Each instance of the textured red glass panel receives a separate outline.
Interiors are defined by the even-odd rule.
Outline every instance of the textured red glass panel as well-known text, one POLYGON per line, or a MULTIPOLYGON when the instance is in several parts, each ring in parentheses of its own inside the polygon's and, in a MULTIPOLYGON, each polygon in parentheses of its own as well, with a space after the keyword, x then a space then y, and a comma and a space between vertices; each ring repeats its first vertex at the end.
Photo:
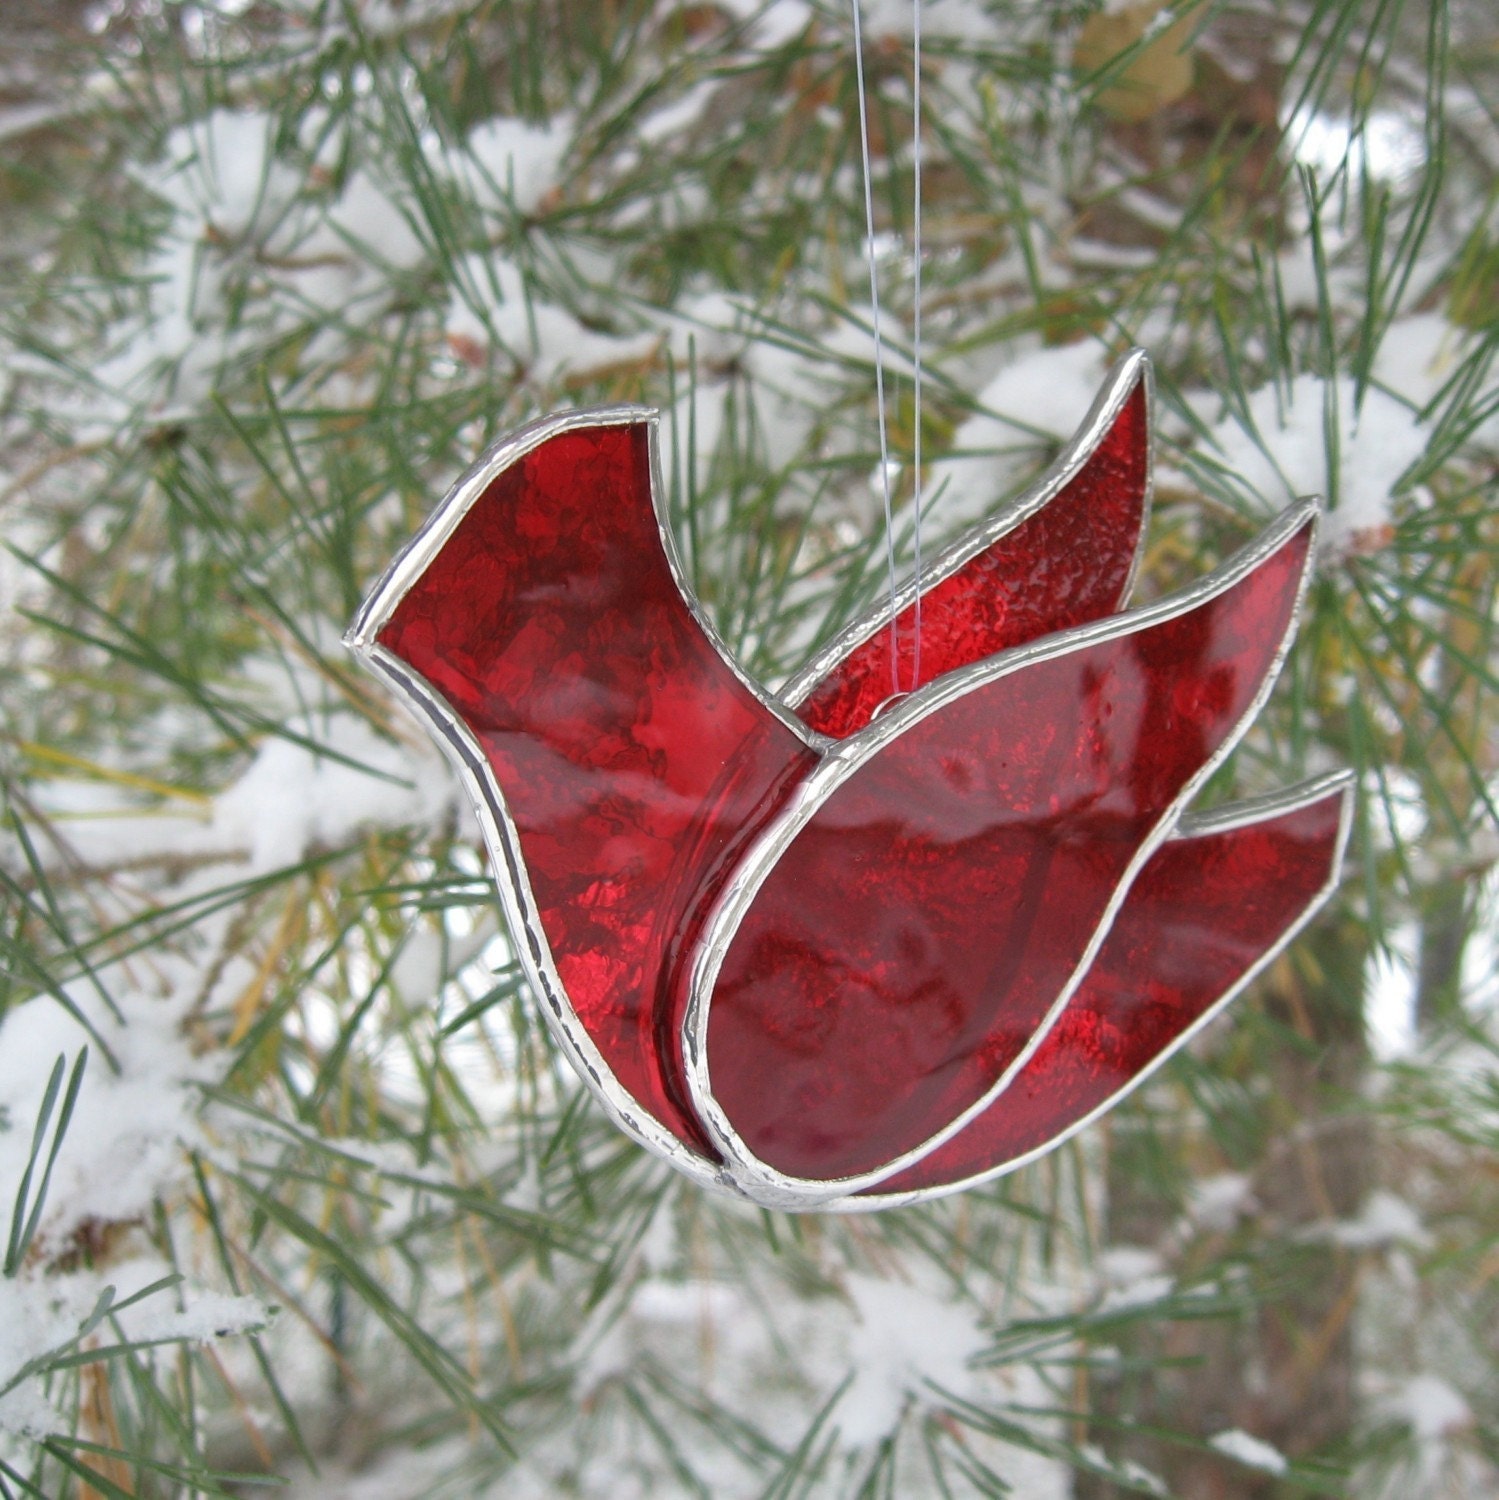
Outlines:
POLYGON ((1036 663, 976 688, 909 728, 831 794, 770 872, 729 946, 708 1016, 708 1051, 714 1095, 743 1140, 761 1160, 788 1175, 824 1179, 870 1172, 919 1145, 983 1097, 1031 1038, 1081 960, 1130 860, 1164 812, 1250 709, 1287 632, 1311 544, 1308 523, 1228 589, 1173 618, 1036 663))
POLYGON ((1046 1146, 1122 1092, 1241 980, 1258 960, 1275 948, 1323 891, 1335 867, 1343 792, 1339 790, 1304 807, 1234 830, 1173 839, 1161 847, 1142 871, 1087 977, 1042 1045, 1002 1095, 968 1126, 913 1166, 870 1191, 883 1195, 961 1182, 1046 1146))
MULTIPOLYGON (((1130 578, 1146 510, 1149 442, 1145 385, 1142 377, 1079 472, 1043 508, 923 592, 921 604, 921 673, 923 681, 1049 633, 1113 614, 1121 605, 1130 578)), ((818 684, 797 711, 810 728, 840 739, 864 727, 892 693, 891 634, 887 626, 854 649, 818 684)), ((901 688, 911 687, 914 667, 915 604, 898 616, 901 688)))
POLYGON ((708 1149, 677 1069, 666 979, 668 953, 695 903, 712 888, 788 780, 804 774, 814 756, 733 674, 687 609, 664 554, 651 498, 648 427, 637 424, 590 428, 553 437, 496 477, 399 604, 377 639, 438 691, 473 733, 490 762, 518 831, 529 881, 560 976, 581 1022, 624 1088, 683 1141, 708 1149), (665 1058, 657 1041, 672 1036, 665 1058))

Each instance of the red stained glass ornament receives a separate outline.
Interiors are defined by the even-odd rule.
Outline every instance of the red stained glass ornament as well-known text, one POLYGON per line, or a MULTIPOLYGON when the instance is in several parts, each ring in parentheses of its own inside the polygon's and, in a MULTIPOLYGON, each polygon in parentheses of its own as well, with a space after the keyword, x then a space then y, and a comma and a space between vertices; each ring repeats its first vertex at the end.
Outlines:
POLYGON ((479 809, 507 917, 533 986, 564 1049, 622 1128, 696 1179, 774 1207, 868 1209, 946 1192, 1007 1170, 1058 1142, 1138 1083, 1277 953, 1334 888, 1347 824, 1348 780, 1340 776, 1193 820, 1186 808, 1263 703, 1292 636, 1314 549, 1315 505, 1296 506, 1215 573, 1174 597, 1125 609, 1149 512, 1150 370, 1138 352, 1117 367, 1081 431, 1041 482, 939 556, 921 576, 921 685, 891 705, 891 607, 898 613, 901 681, 912 676, 916 585, 851 625, 777 695, 745 676, 716 637, 685 584, 660 515, 655 414, 634 408, 572 413, 536 424, 495 446, 455 488, 372 593, 348 637, 355 650, 426 718, 479 809))

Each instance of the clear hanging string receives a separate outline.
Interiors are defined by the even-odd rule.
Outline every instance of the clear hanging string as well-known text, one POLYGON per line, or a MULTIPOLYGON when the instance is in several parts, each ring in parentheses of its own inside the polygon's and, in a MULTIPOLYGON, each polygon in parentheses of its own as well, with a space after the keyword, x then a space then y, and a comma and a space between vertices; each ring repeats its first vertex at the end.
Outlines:
POLYGON ((911 692, 915 691, 921 680, 922 612, 923 402, 923 205, 922 182, 923 152, 922 127, 922 55, 921 0, 912 0, 913 30, 913 430, 913 476, 914 630, 911 692))
POLYGON ((913 0, 913 285, 914 443, 913 541, 915 577, 911 687, 901 686, 895 549, 887 409, 884 376, 883 339, 873 201, 871 153, 860 0, 851 0, 866 229, 865 242, 870 284, 879 438, 880 468, 890 609, 890 641, 892 701, 920 686, 922 617, 921 578, 923 353, 922 342, 922 205, 921 0, 913 0))

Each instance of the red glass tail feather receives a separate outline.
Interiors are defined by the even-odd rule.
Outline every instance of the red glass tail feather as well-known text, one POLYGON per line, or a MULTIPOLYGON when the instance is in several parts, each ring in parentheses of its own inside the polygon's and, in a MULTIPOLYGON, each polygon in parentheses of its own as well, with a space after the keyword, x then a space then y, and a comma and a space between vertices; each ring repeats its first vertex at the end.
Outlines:
POLYGON ((1313 801, 1221 831, 1186 834, 1163 843, 1138 877, 1089 974, 1038 1051, 995 1103, 918 1163, 869 1191, 887 1197, 960 1183, 999 1172, 1056 1144, 1132 1088, 1217 1010, 1290 939, 1323 900, 1338 872, 1350 787, 1341 784, 1313 801))

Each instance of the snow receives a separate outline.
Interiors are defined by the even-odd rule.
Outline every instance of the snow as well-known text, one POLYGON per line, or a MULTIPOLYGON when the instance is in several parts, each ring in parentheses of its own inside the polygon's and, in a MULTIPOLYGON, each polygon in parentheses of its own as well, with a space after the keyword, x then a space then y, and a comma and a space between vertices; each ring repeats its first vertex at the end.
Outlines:
POLYGON ((180 1032, 184 997, 162 997, 149 991, 181 971, 176 963, 165 959, 152 977, 143 965, 116 965, 99 971, 99 980, 129 1020, 128 1026, 111 1014, 91 985, 78 980, 65 987, 69 998, 89 1020, 120 1063, 116 1074, 81 1024, 50 996, 41 996, 11 1009, 0 1024, 0 1096, 18 1127, 0 1134, 0 1185, 21 1182, 44 1089, 56 1057, 66 1056, 68 1069, 85 1044, 92 1050, 71 1122, 57 1158, 34 1253, 53 1254, 91 1222, 131 1222, 148 1214, 155 1199, 184 1178, 183 1144, 199 1140, 190 1084, 216 1077, 218 1061, 195 1059, 180 1032))
POLYGON ((1097 1470, 1148 1494, 1164 1497, 1169 1495, 1168 1487, 1159 1476, 1134 1460, 1114 1461, 1103 1449, 1092 1443, 1084 1443, 1079 1446, 1080 1455, 1097 1470))
MULTIPOLYGON (((828 1379, 843 1374, 850 1378, 835 1410, 842 1442, 856 1449, 878 1441, 892 1430, 907 1400, 930 1402, 932 1385, 958 1397, 976 1394, 976 1379, 968 1364, 987 1340, 972 1308, 926 1286, 851 1274, 844 1279, 845 1302, 824 1300, 811 1315, 787 1310, 801 1324, 802 1352, 815 1354, 828 1379)), ((628 1373, 648 1346, 666 1347, 708 1326, 718 1330, 713 1339, 725 1347, 725 1379, 736 1384, 775 1355, 762 1341, 765 1333, 742 1288, 728 1284, 647 1278, 629 1294, 622 1310, 604 1308, 595 1330, 585 1333, 576 1379, 580 1399, 591 1399, 607 1382, 628 1373)), ((659 1263, 664 1247, 659 1231, 649 1257, 659 1263)))
MULTIPOLYGON (((402 1449, 383 1454, 379 1462, 371 1467, 339 1463, 323 1464, 314 1481, 279 1493, 311 1500, 408 1500, 412 1497, 452 1493, 448 1487, 452 1473, 461 1467, 471 1448, 467 1440, 461 1437, 437 1442, 416 1450, 402 1449)), ((505 1500, 544 1492, 524 1488, 511 1479, 505 1500)), ((484 1492, 470 1491, 475 1500, 484 1492)))
POLYGON ((1275 1475, 1285 1474, 1289 1466, 1287 1459, 1274 1446, 1239 1429, 1230 1429, 1218 1433, 1209 1439, 1210 1445, 1218 1451, 1249 1467, 1275 1475))
POLYGON ((1168 1488, 1163 1478, 1136 1461, 1127 1459, 1115 1467, 1115 1471, 1122 1482, 1142 1490, 1147 1493, 1164 1497, 1169 1495, 1168 1488))
MULTIPOLYGON (((1391 925, 1384 950, 1376 953, 1369 963, 1366 981, 1365 1026, 1372 1054, 1380 1061, 1389 1062, 1410 1054, 1419 1043, 1415 978, 1419 939, 1419 925, 1412 921, 1391 925)), ((1417 828, 1414 836, 1420 838, 1421 829, 1417 828)))
MULTIPOLYGON (((366 830, 410 825, 439 826, 461 812, 451 771, 430 743, 388 739, 352 713, 296 714, 283 726, 292 739, 268 734, 244 770, 205 806, 192 801, 148 809, 96 784, 59 781, 39 785, 39 802, 48 812, 64 817, 68 858, 96 868, 172 857, 236 864, 241 874, 258 875, 299 862, 314 850, 344 846, 366 830)), ((44 864, 56 862, 58 850, 39 849, 44 864)))
MULTIPOLYGON (((611 1400, 611 1387, 649 1365, 661 1365, 710 1400, 747 1412, 789 1448, 836 1394, 825 1425, 839 1462, 861 1470, 872 1446, 918 1427, 921 1413, 940 1409, 944 1399, 1014 1405, 1016 1421, 1035 1421, 1022 1412, 1051 1404, 1053 1394, 1035 1369, 1025 1366, 985 1369, 974 1364, 988 1344, 985 1318, 922 1260, 912 1258, 882 1267, 881 1273, 848 1271, 837 1277, 836 1290, 788 1298, 784 1286, 763 1284, 760 1273, 742 1263, 731 1281, 674 1277, 664 1269, 673 1252, 682 1249, 658 1214, 633 1264, 659 1267, 611 1294, 580 1337, 573 1391, 580 1406, 597 1411, 611 1400)), ((533 1451, 526 1469, 537 1496, 561 1492, 558 1473, 568 1473, 570 1491, 600 1499, 653 1492, 632 1482, 627 1445, 617 1440, 598 1464, 576 1476, 566 1466, 575 1460, 564 1434, 557 1443, 533 1451)), ((1028 1449, 969 1436, 988 1462, 1027 1500, 1065 1500, 1071 1487, 1066 1464, 1028 1449)), ((759 1493, 740 1469, 726 1468, 705 1476, 714 1494, 759 1493)), ((720 1462, 695 1444, 689 1454, 693 1466, 720 1462)), ((510 1476, 504 1494, 529 1496, 534 1490, 510 1476)), ((931 1494, 928 1477, 900 1493, 931 1494)), ((1041 1429, 1055 1439, 1050 1422, 1041 1429)))
POLYGON ((1455 371, 1468 341, 1463 332, 1438 313, 1417 313, 1392 321, 1384 332, 1373 366, 1373 379, 1420 410, 1427 405, 1455 371))
POLYGON ((666 335, 666 346, 677 361, 684 364, 693 356, 700 362, 725 362, 745 351, 756 321, 754 311, 740 300, 722 291, 711 291, 684 297, 675 308, 657 313, 657 318, 666 335))
MULTIPOLYGON (((1097 395, 1112 359, 1105 345, 1086 338, 1073 344, 1038 348, 1022 356, 993 379, 979 394, 978 406, 989 413, 1013 443, 1017 430, 1059 439, 1070 437, 1097 395)), ((983 445, 963 443, 964 448, 983 445)))
POLYGON ((1424 452, 1427 438, 1413 409, 1377 387, 1366 389, 1359 405, 1353 378, 1341 375, 1332 384, 1312 374, 1301 374, 1285 389, 1273 383, 1251 392, 1246 403, 1247 422, 1234 412, 1219 419, 1208 437, 1235 485, 1266 507, 1278 510, 1295 498, 1316 494, 1329 500, 1322 537, 1323 558, 1334 564, 1352 553, 1384 546, 1394 517, 1396 488, 1402 475, 1424 452))
MULTIPOLYGON (((276 154, 277 123, 267 114, 220 109, 170 133, 156 161, 135 166, 131 175, 170 210, 168 228, 140 266, 141 301, 137 315, 119 325, 102 358, 90 353, 86 379, 56 397, 82 441, 103 441, 131 418, 162 422, 197 409, 229 366, 302 319, 318 319, 384 287, 389 274, 414 270, 432 253, 413 188, 396 172, 377 164, 359 165, 326 202, 313 192, 306 172, 276 154), (235 293, 250 268, 241 251, 252 241, 269 260, 274 294, 249 300, 243 317, 235 293)), ((449 148, 430 134, 422 141, 427 167, 438 181, 463 194, 481 213, 534 214, 558 188, 575 127, 570 117, 558 114, 543 126, 498 116, 478 124, 459 147, 449 148)), ((570 313, 502 291, 501 343, 545 376, 643 356, 654 346, 647 337, 621 347, 588 332, 570 313)), ((322 117, 315 109, 303 123, 307 139, 317 141, 322 117)), ((16 368, 52 373, 29 355, 16 368)), ((317 148, 320 158, 332 152, 331 136, 317 148)))
POLYGON ((1378 1408, 1386 1418, 1406 1424, 1420 1443, 1434 1443, 1471 1427, 1474 1419, 1469 1403, 1453 1386, 1439 1376, 1431 1373, 1421 1373, 1409 1377, 1379 1399, 1378 1408))
POLYGON ((653 332, 617 338, 586 329, 573 313, 536 295, 520 268, 505 258, 475 255, 462 259, 443 322, 449 343, 459 356, 480 363, 491 346, 506 354, 540 383, 552 382, 565 373, 580 374, 649 359, 660 341, 653 332))
POLYGON ((1372 110, 1360 123, 1303 107, 1292 116, 1285 127, 1295 159, 1326 177, 1344 171, 1355 181, 1367 174, 1372 180, 1401 184, 1418 174, 1426 161, 1426 137, 1408 113, 1385 109, 1372 110))
POLYGON ((907 1397, 919 1397, 928 1383, 962 1398, 975 1390, 968 1363, 984 1346, 985 1338, 970 1309, 934 1296, 918 1287, 852 1275, 845 1284, 858 1316, 848 1351, 854 1378, 838 1405, 837 1418, 844 1440, 857 1448, 875 1443, 892 1430, 907 1397))
POLYGON ((1022 352, 983 387, 976 400, 977 411, 960 423, 953 440, 954 455, 933 465, 927 488, 945 532, 974 522, 992 510, 998 499, 1036 475, 1037 438, 1058 442, 1072 435, 1095 399, 1111 361, 1107 348, 1093 340, 1085 340, 1056 348, 1036 347, 1022 352))
POLYGON ((261 873, 301 861, 314 847, 336 847, 350 842, 364 827, 439 826, 455 800, 452 775, 434 753, 414 753, 375 732, 366 722, 348 713, 319 718, 298 718, 288 727, 312 739, 318 750, 284 737, 267 738, 246 772, 216 800, 213 833, 230 846, 247 849, 251 873, 261 873))
POLYGON ((126 323, 89 371, 87 387, 64 404, 82 441, 101 440, 138 412, 158 420, 203 398, 212 387, 216 372, 240 342, 224 331, 202 327, 220 291, 220 281, 201 240, 168 236, 143 265, 140 278, 145 300, 139 317, 126 323))
MULTIPOLYGON (((223 1134, 210 1139, 201 1122, 198 1086, 219 1081, 226 1054, 196 1048, 185 1024, 198 1005, 231 1004, 258 973, 245 956, 225 950, 232 913, 220 910, 197 924, 192 952, 161 946, 64 984, 61 991, 82 1020, 48 994, 13 1006, 0 1021, 0 1101, 12 1128, 0 1130, 0 1184, 19 1184, 31 1151, 32 1129, 54 1061, 91 1050, 71 1121, 61 1142, 32 1250, 17 1279, 0 1279, 0 1390, 28 1363, 65 1347, 108 1284, 117 1302, 171 1270, 150 1255, 114 1256, 106 1270, 52 1274, 50 1268, 101 1225, 131 1244, 158 1204, 178 1198, 191 1179, 188 1150, 214 1156, 223 1134), (223 965, 204 970, 222 952, 223 965)), ((199 815, 147 816, 114 786, 61 782, 38 785, 38 800, 67 832, 67 858, 98 867, 160 854, 199 854, 210 862, 176 886, 178 898, 212 890, 222 877, 212 861, 232 861, 259 874, 299 860, 314 846, 346 843, 367 827, 441 821, 453 807, 452 777, 430 750, 411 751, 348 713, 289 720, 288 729, 357 764, 352 765, 287 739, 269 737, 239 776, 199 815)), ((260 1301, 189 1287, 154 1297, 121 1315, 122 1330, 133 1339, 201 1341, 262 1326, 270 1314, 260 1301)), ((0 1425, 17 1434, 49 1431, 58 1423, 38 1385, 38 1375, 0 1397, 0 1425)), ((420 942, 401 976, 415 988, 420 942)), ((45 866, 59 858, 59 848, 44 842, 37 851, 45 866)), ((480 924, 465 942, 480 945, 493 933, 480 924)), ((470 951, 460 943, 451 958, 461 964, 470 951)))
MULTIPOLYGON (((756 25, 756 40, 767 49, 777 48, 803 36, 814 18, 813 9, 803 0, 774 0, 764 11, 756 25)), ((745 4, 747 0, 735 0, 735 3, 745 4)))
POLYGON ((1369 1194, 1356 1218, 1313 1225, 1306 1232, 1307 1237, 1327 1241, 1349 1249, 1372 1249, 1403 1245, 1417 1249, 1428 1248, 1433 1242, 1417 1211, 1405 1200, 1386 1189, 1377 1189, 1369 1194))
MULTIPOLYGON (((307 231, 309 214, 304 173, 275 154, 276 122, 266 114, 220 109, 170 132, 156 158, 133 166, 130 175, 169 210, 165 232, 138 266, 139 303, 135 315, 115 323, 101 356, 91 351, 84 379, 56 399, 83 441, 103 440, 136 415, 159 421, 196 408, 214 387, 221 371, 286 322, 285 310, 266 298, 251 304, 244 319, 229 312, 228 288, 242 274, 241 251, 254 240, 270 255, 317 254, 348 246, 324 225, 307 231)), ((399 255, 404 247, 387 211, 376 215, 372 204, 361 204, 360 192, 374 192, 357 178, 330 222, 363 212, 366 222, 376 218, 389 255, 399 255)))
POLYGON ((135 168, 137 179, 172 206, 177 216, 176 233, 199 240, 211 232, 232 238, 247 234, 255 225, 272 223, 292 205, 303 188, 301 175, 273 155, 275 124, 268 115, 219 109, 172 132, 167 138, 159 165, 135 168))
MULTIPOLYGON (((977 0, 926 0, 921 15, 923 37, 977 41, 994 39, 1000 24, 977 0)), ((909 0, 860 0, 866 37, 890 36, 909 37, 914 33, 913 8, 909 0)))
POLYGON ((403 944, 390 969, 390 981, 396 991, 408 1005, 413 1007, 429 1003, 437 993, 443 977, 446 944, 439 933, 428 927, 414 927, 403 944))
POLYGON ((0 1432, 37 1438, 65 1427, 40 1385, 51 1360, 71 1353, 79 1338, 107 1312, 111 1320, 106 1331, 127 1340, 157 1343, 187 1342, 201 1344, 265 1328, 275 1314, 257 1298, 160 1283, 176 1280, 169 1266, 158 1258, 144 1255, 117 1261, 106 1273, 86 1271, 59 1277, 23 1272, 18 1278, 0 1278, 0 1432), (120 1305, 154 1287, 159 1288, 126 1308, 120 1305))
MULTIPOLYGON (((1438 313, 1415 313, 1391 320, 1382 337, 1372 370, 1372 379, 1420 412, 1436 401, 1449 381, 1474 357, 1482 357, 1480 342, 1470 331, 1457 326, 1438 313)), ((1499 411, 1491 408, 1490 414, 1478 423, 1471 436, 1472 443, 1499 450, 1499 411)))
POLYGON ((575 127, 571 116, 557 113, 543 127, 507 117, 494 117, 475 127, 466 138, 463 153, 449 165, 454 179, 467 187, 480 208, 512 210, 526 216, 535 213, 561 182, 563 163, 570 150, 575 127))
MULTIPOLYGON (((65 1427, 62 1419, 43 1393, 37 1381, 21 1380, 15 1387, 0 1394, 0 1433, 9 1433, 19 1438, 39 1438, 65 1427)), ((6 1378, 5 1373, 8 1367, 6 1351, 0 1348, 0 1386, 6 1378)), ((18 1371, 22 1365, 18 1362, 13 1368, 18 1371)))
MULTIPOLYGON (((1447 1378, 1427 1371, 1397 1374, 1374 1374, 1366 1383, 1369 1387, 1368 1413, 1374 1420, 1405 1430, 1409 1440, 1396 1464, 1386 1466, 1361 1493, 1368 1493, 1380 1500, 1405 1500, 1405 1496, 1439 1497, 1443 1500, 1473 1500, 1499 1493, 1499 1471, 1488 1461, 1473 1433, 1481 1425, 1467 1399, 1447 1378)), ((1474 1372, 1482 1382, 1486 1366, 1474 1372)))
POLYGON ((1251 1180, 1246 1174, 1228 1172, 1205 1177, 1192 1184, 1187 1209, 1189 1219, 1199 1229, 1210 1232, 1227 1232, 1256 1207, 1251 1180))
POLYGON ((1099 1251, 1096 1261, 1096 1271, 1103 1288, 1100 1310, 1104 1312, 1120 1312, 1151 1304, 1169 1295, 1175 1286, 1175 1279, 1164 1267, 1159 1251, 1143 1246, 1116 1244, 1099 1251))
POLYGON ((411 215, 364 170, 352 173, 335 203, 327 213, 325 223, 298 247, 303 257, 336 256, 351 248, 364 258, 396 270, 409 269, 421 263, 428 252, 425 244, 414 228, 411 215))
POLYGON ((777 48, 801 36, 815 18, 814 9, 804 0, 773 0, 767 5, 764 0, 720 0, 721 8, 740 21, 753 21, 753 40, 767 50, 777 48))
MULTIPOLYGON (((800 37, 818 15, 819 8, 800 0, 719 0, 719 7, 741 21, 753 21, 753 39, 761 48, 774 49, 800 37)), ((995 38, 999 24, 978 0, 923 0, 922 25, 924 37, 979 42, 995 38)), ((911 37, 913 29, 911 0, 860 0, 860 13, 867 45, 884 36, 911 37)), ((846 4, 837 19, 847 23, 846 4)))
POLYGON ((673 144, 699 122, 707 106, 721 86, 716 80, 709 79, 696 84, 681 97, 642 117, 636 128, 642 140, 649 145, 660 143, 673 144))

